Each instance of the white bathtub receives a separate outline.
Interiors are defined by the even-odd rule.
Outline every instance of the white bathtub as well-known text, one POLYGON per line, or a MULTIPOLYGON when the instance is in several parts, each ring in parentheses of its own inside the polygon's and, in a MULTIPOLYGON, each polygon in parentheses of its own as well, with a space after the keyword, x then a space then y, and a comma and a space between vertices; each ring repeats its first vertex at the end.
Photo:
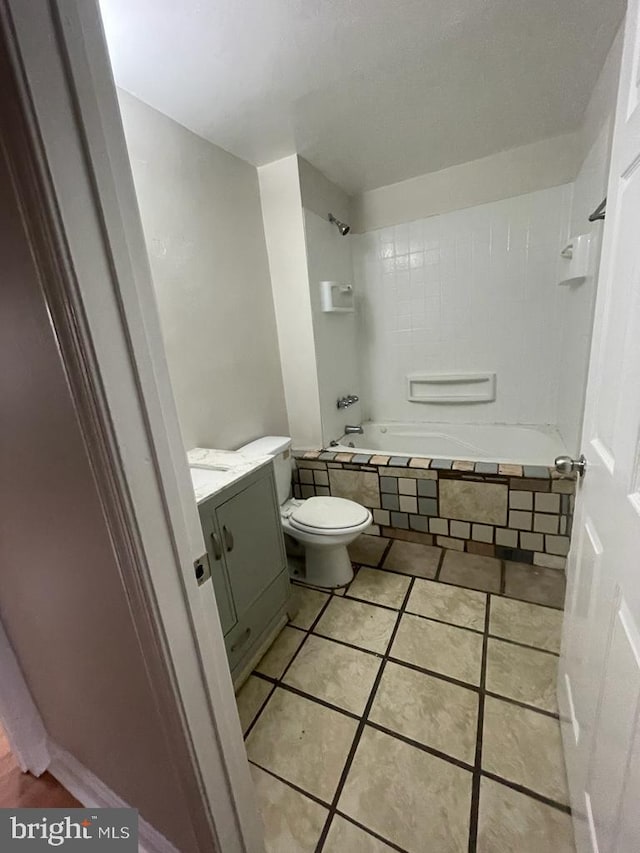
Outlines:
POLYGON ((541 426, 402 423, 367 422, 363 424, 364 434, 343 437, 341 444, 331 450, 353 451, 351 445, 347 446, 348 441, 364 452, 403 456, 422 456, 437 458, 552 466, 556 456, 566 453, 566 449, 557 430, 553 427, 541 426))

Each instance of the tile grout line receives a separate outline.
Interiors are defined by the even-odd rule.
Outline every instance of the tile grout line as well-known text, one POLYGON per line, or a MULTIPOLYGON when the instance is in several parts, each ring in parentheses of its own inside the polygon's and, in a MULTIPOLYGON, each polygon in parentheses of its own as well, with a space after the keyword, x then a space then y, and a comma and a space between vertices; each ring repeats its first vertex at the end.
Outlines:
POLYGON ((407 851, 388 839, 385 838, 373 830, 372 830, 352 817, 341 811, 336 808, 334 816, 336 815, 356 826, 367 834, 380 841, 398 853, 407 853, 407 851))
MULTIPOLYGON (((567 814, 572 813, 569 806, 537 792, 518 783, 513 782, 491 771, 481 770, 480 776, 496 782, 515 791, 567 814)), ((433 748, 420 743, 371 721, 367 721, 367 725, 376 730, 400 740, 411 746, 469 772, 473 772, 473 767, 433 748)), ((331 804, 293 782, 281 776, 271 769, 264 766, 253 760, 249 760, 250 763, 272 776, 282 783, 327 809, 331 809, 331 804)), ((376 835, 375 831, 368 828, 346 813, 336 808, 335 813, 347 819, 367 832, 399 849, 395 843, 376 835)))
MULTIPOLYGON (((537 651, 559 659, 560 653, 552 650, 521 642, 496 634, 490 633, 489 638, 532 651, 537 651)), ((482 637, 483 631, 432 617, 406 610, 406 614, 428 621, 464 630, 482 637)), ((316 632, 314 634, 341 644, 373 654, 381 656, 381 653, 357 646, 346 641, 316 632)), ((340 598, 390 610, 397 613, 399 609, 376 603, 363 599, 359 599, 349 596, 340 596, 340 598)), ((307 629, 302 629, 289 624, 289 627, 302 633, 307 633, 307 629)))
MULTIPOLYGON (((316 849, 319 853, 326 840, 334 815, 338 814, 347 820, 400 852, 405 853, 401 848, 337 809, 337 805, 353 762, 365 725, 377 730, 468 771, 472 770, 474 777, 479 777, 476 785, 479 795, 479 781, 481 777, 489 778, 514 790, 566 813, 570 813, 569 807, 525 787, 484 770, 480 767, 472 768, 455 758, 368 720, 368 715, 372 706, 387 662, 391 661, 425 674, 442 679, 479 693, 479 701, 483 706, 485 694, 506 702, 540 714, 558 719, 558 715, 543 709, 486 691, 485 685, 488 638, 489 620, 491 598, 496 593, 486 594, 485 629, 482 633, 483 639, 483 651, 481 681, 480 687, 457 681, 441 673, 434 672, 398 659, 392 658, 390 652, 416 580, 420 578, 413 575, 382 569, 404 577, 408 577, 410 582, 404 597, 403 603, 399 609, 347 595, 351 583, 345 587, 345 595, 339 595, 333 590, 325 590, 328 596, 308 630, 294 625, 289 626, 306 635, 278 679, 254 671, 254 675, 272 684, 272 689, 261 705, 246 734, 246 739, 278 686, 283 688, 360 722, 333 800, 329 808, 329 813, 316 849), (381 659, 381 664, 362 717, 346 709, 337 707, 315 696, 283 683, 283 679, 310 635, 323 636, 314 632, 333 598, 346 598, 397 612, 398 616, 384 655, 329 637, 324 637, 329 641, 344 645, 381 659)), ((300 793, 326 807, 325 803, 303 789, 265 768, 260 768, 300 793)), ((507 638, 495 637, 502 641, 557 657, 557 653, 513 641, 507 638)), ((479 633, 464 626, 457 625, 417 614, 413 614, 421 618, 479 633)), ((383 553, 376 568, 384 561, 395 540, 390 540, 383 553)), ((481 752, 481 721, 479 720, 476 753, 481 752)), ((554 610, 558 608, 533 602, 524 602, 532 605, 554 610)), ((437 574, 440 572, 446 549, 442 549, 437 574)), ((475 818, 475 832, 477 833, 478 804, 476 801, 475 818)), ((361 565, 357 563, 354 567, 354 580, 361 565)), ((442 583, 462 589, 468 588, 440 581, 442 583)), ((475 841, 472 849, 470 832, 469 851, 475 851, 475 841)), ((298 584, 304 588, 308 585, 298 584)))
POLYGON ((482 770, 480 775, 484 778, 486 778, 501 784, 511 789, 568 815, 572 813, 569 805, 562 803, 524 786, 506 779, 490 771, 482 770))
MULTIPOLYGON (((426 675, 440 679, 476 692, 480 690, 479 686, 465 682, 443 673, 391 656, 389 652, 384 655, 337 638, 322 634, 315 630, 330 603, 332 597, 357 601, 361 603, 379 607, 399 613, 400 609, 349 596, 344 596, 328 593, 329 597, 313 621, 309 630, 293 626, 288 626, 306 635, 280 676, 276 678, 254 670, 252 674, 278 686, 288 686, 283 683, 283 679, 306 642, 308 636, 312 635, 379 658, 386 657, 390 661, 426 675)), ((559 715, 542 708, 500 694, 487 691, 485 692, 508 703, 558 719, 559 715)), ((411 583, 407 589, 408 597, 405 606, 405 612, 422 619, 467 631, 484 637, 485 631, 480 631, 407 611, 406 609, 412 588, 411 583)), ((537 651, 559 658, 557 653, 491 634, 489 629, 488 637, 533 651, 537 651)), ((349 715, 353 713, 320 699, 293 687, 292 691, 321 703, 332 709, 343 711, 349 715)), ((261 706, 258 714, 251 724, 251 729, 272 693, 270 693, 261 706)), ((486 594, 485 615, 490 602, 490 594, 486 594)))
MULTIPOLYGON (((306 642, 312 630, 325 612, 334 596, 333 592, 331 592, 313 621, 309 629, 305 629, 295 628, 304 632, 305 636, 299 646, 296 650, 278 679, 273 680, 258 671, 254 668, 251 674, 272 683, 273 687, 258 710, 243 736, 243 739, 245 743, 269 701, 272 697, 277 687, 281 685, 281 681, 306 642)), ((287 624, 283 627, 294 627, 287 624)))
MULTIPOLYGON (((558 612, 564 613, 564 606, 548 604, 499 592, 492 591, 485 588, 465 586, 441 579, 439 575, 432 577, 426 577, 412 574, 395 569, 389 568, 379 564, 375 565, 361 564, 365 568, 376 569, 398 575, 437 582, 442 584, 460 589, 466 589, 474 591, 483 592, 487 594, 498 595, 506 600, 510 600, 539 607, 543 607, 558 612)), ((423 546, 440 548, 441 552, 448 552, 452 549, 442 548, 442 546, 423 546)), ((406 540, 401 540, 391 539, 391 543, 406 540)), ((459 552, 454 549, 452 550, 456 554, 468 552, 459 552)), ((442 554, 438 561, 445 559, 442 554)), ((561 574, 565 574, 560 570, 554 570, 561 574)), ((542 567, 532 566, 535 568, 544 568, 542 567)), ((506 561, 499 560, 501 563, 506 561)), ((498 558, 489 558, 494 559, 498 560, 498 558)))
MULTIPOLYGON (((244 736, 246 740, 276 688, 280 687, 331 709, 342 713, 355 719, 361 719, 358 715, 349 710, 333 704, 284 682, 284 678, 306 642, 308 637, 312 635, 378 658, 385 658, 389 661, 430 677, 434 677, 451 684, 479 693, 482 689, 477 685, 462 681, 446 674, 394 657, 388 652, 384 655, 339 639, 318 633, 314 629, 321 619, 329 605, 332 597, 354 600, 373 606, 379 606, 400 614, 399 610, 367 601, 329 593, 326 601, 308 629, 303 629, 296 626, 288 626, 306 635, 279 677, 270 676, 255 670, 251 674, 273 685, 272 689, 261 704, 244 736)), ((497 693, 484 690, 486 694, 512 705, 559 720, 559 714, 537 706, 497 693)), ((489 634, 490 638, 509 643, 529 650, 541 652, 559 658, 557 653, 489 634)), ((424 617, 419 614, 410 614, 426 620, 472 632, 484 636, 474 629, 424 617)), ((410 596, 411 584, 406 591, 410 596)), ((487 609, 490 598, 487 594, 487 609)))
MULTIPOLYGON (((363 717, 361 722, 388 735, 404 742, 411 746, 461 768, 468 772, 474 769, 455 758, 426 745, 379 725, 368 720, 363 717)), ((480 776, 489 778, 513 790, 565 813, 570 813, 570 809, 566 805, 553 800, 532 790, 487 771, 480 770, 480 776)), ((382 841, 401 853, 407 853, 403 849, 361 824, 356 820, 338 810, 336 805, 335 809, 330 807, 332 815, 338 814, 342 817, 360 828, 374 837, 382 841)), ((314 795, 306 791, 295 784, 279 776, 266 768, 263 768, 255 762, 251 762, 261 769, 273 776, 283 783, 326 808, 327 804, 314 795)), ((374 684, 370 696, 369 705, 373 704, 372 700, 375 696, 384 665, 389 660, 394 662, 394 659, 390 657, 389 653, 395 635, 399 626, 400 618, 397 621, 381 665, 378 681, 378 685, 374 684)), ((324 705, 339 713, 352 717, 355 716, 344 710, 325 702, 311 695, 305 694, 301 691, 295 690, 291 692, 299 692, 311 701, 314 701, 324 705)), ((313 626, 318 622, 329 602, 327 601, 312 624, 313 626)), ((355 649, 377 656, 376 653, 366 651, 354 646, 355 649)), ((530 706, 523 705, 523 707, 528 708, 533 711, 539 711, 541 710, 530 706)), ((354 747, 352 747, 354 756, 357 747, 354 735, 354 747)), ((404 600, 408 601, 411 589, 409 588, 404 600)), ((472 685, 461 684, 468 689, 475 689, 472 685)), ((426 674, 432 674, 436 677, 442 677, 440 674, 427 672, 426 674)), ((407 662, 397 660, 400 665, 407 665, 407 662)), ((334 800, 337 802, 339 798, 339 794, 337 791, 334 800)), ((511 702, 508 697, 496 697, 511 702)), ((326 821, 329 825, 326 830, 330 829, 329 815, 326 821)), ((364 729, 364 725, 361 724, 361 729, 360 736, 364 729)), ((269 677, 261 676, 266 680, 270 680, 269 677)), ((336 642, 341 642, 330 638, 326 638, 336 642)), ((311 630, 308 630, 307 635, 311 635, 311 630)), ((280 686, 287 688, 287 685, 282 684, 280 686)), ((415 667, 418 671, 422 671, 419 667, 415 667)), ((481 688, 475 688, 477 692, 481 688)), ((514 701, 513 704, 521 704, 514 701)), ((399 618, 402 614, 399 611, 399 618)), ((412 664, 409 668, 414 668, 412 664)), ((356 715, 354 719, 358 719, 356 715)))
POLYGON ((392 647, 415 581, 413 577, 405 594, 403 602, 390 637, 362 716, 357 729, 336 789, 329 812, 315 849, 315 853, 321 853, 327 838, 328 832, 349 774, 370 712, 392 647))
POLYGON ((435 574, 433 578, 434 582, 440 582, 440 577, 446 555, 448 549, 443 548, 439 557, 438 563, 435 574))
POLYGON ((281 776, 277 773, 253 760, 248 759, 249 763, 266 773, 300 794, 326 809, 328 809, 330 804, 320 798, 316 795, 304 789, 295 783, 281 776))
POLYGON ((276 687, 303 698, 317 703, 330 710, 338 712, 354 720, 358 721, 361 719, 360 715, 352 711, 332 703, 322 698, 309 693, 283 681, 273 679, 257 672, 255 676, 274 685, 274 689, 276 687))
MULTIPOLYGON (((417 665, 389 655, 382 655, 333 638, 318 634, 312 635, 376 658, 381 662, 392 663, 426 676, 457 686, 480 695, 481 690, 480 686, 454 678, 446 674, 417 665)), ((361 715, 326 700, 283 681, 284 675, 279 679, 254 670, 255 677, 307 699, 315 702, 352 718, 360 720, 361 715)), ((558 720, 559 714, 547 710, 485 689, 485 695, 495 698, 508 704, 558 720)), ((427 744, 423 744, 397 732, 398 737, 429 751, 434 749, 427 744)), ((474 765, 465 765, 467 769, 474 770, 474 765)), ((451 756, 453 763, 458 760, 451 756)), ((447 753, 442 754, 448 758, 447 753)), ((369 725, 375 725, 369 721, 369 725)))
POLYGON ((246 746, 246 741, 262 713, 275 691, 277 685, 273 684, 271 689, 268 693, 264 700, 260 705, 255 715, 247 728, 246 732, 243 733, 243 740, 246 746))
POLYGON ((393 545, 396 540, 391 538, 390 537, 388 543, 383 551, 381 556, 377 563, 373 568, 382 568, 385 561, 393 545))
POLYGON ((469 853, 476 853, 478 829, 482 757, 482 744, 484 721, 484 709, 488 644, 490 619, 491 597, 487 596, 486 604, 479 689, 478 700, 478 714, 476 736, 476 746, 474 768, 472 779, 472 788, 470 810, 468 848, 469 853))

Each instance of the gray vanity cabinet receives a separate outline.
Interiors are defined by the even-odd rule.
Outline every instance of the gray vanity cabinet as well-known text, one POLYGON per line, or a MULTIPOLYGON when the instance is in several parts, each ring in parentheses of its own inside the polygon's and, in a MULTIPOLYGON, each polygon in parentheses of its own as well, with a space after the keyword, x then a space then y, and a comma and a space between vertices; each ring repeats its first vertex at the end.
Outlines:
POLYGON ((268 464, 241 478, 200 503, 199 512, 210 561, 212 578, 230 664, 233 676, 243 668, 258 648, 273 624, 283 620, 290 594, 289 576, 272 463, 268 464))

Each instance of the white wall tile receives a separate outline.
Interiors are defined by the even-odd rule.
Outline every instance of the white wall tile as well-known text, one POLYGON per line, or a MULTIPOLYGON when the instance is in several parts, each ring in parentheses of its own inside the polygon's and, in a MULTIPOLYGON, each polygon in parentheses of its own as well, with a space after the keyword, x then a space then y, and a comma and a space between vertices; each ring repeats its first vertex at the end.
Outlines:
POLYGON ((566 185, 353 236, 354 270, 360 301, 360 369, 367 396, 364 412, 374 420, 557 424, 558 368, 561 349, 559 315, 561 296, 558 284, 559 250, 566 241, 571 201, 571 187, 566 185), (415 404, 406 400, 406 376, 408 372, 495 371, 497 375, 497 401, 487 404, 467 406, 415 404))

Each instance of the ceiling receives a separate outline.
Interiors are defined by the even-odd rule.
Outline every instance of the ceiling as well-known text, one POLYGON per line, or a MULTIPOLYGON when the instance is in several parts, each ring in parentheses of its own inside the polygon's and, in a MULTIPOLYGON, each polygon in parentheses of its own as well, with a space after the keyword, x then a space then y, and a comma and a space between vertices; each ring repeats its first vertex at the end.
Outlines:
POLYGON ((117 84, 198 134, 257 166, 297 152, 352 194, 573 130, 577 127, 623 13, 624 0, 100 0, 117 84))

